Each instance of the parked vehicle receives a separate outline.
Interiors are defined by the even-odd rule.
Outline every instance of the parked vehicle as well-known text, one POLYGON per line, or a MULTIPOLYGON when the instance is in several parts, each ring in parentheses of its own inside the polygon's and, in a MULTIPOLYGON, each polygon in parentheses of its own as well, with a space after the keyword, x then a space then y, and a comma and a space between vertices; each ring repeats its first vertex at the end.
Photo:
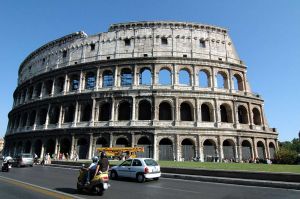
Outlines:
POLYGON ((119 177, 123 177, 134 178, 139 182, 143 182, 147 179, 151 179, 158 180, 161 175, 160 168, 160 167, 156 161, 150 158, 135 158, 133 159, 129 159, 124 161, 124 162, 117 166, 112 167, 111 171, 110 176, 112 179, 116 179, 119 177))
POLYGON ((10 160, 9 160, 2 162, 2 166, 1 171, 4 172, 9 172, 9 170, 12 166, 12 162, 11 164, 12 159, 10 160))
POLYGON ((109 182, 109 179, 108 172, 102 173, 101 174, 99 173, 93 177, 94 178, 90 180, 90 183, 86 184, 86 176, 88 171, 84 166, 80 169, 77 184, 77 191, 80 192, 84 191, 90 193, 95 193, 98 195, 103 195, 105 190, 110 186, 108 182, 109 182))
POLYGON ((34 163, 33 156, 31 154, 25 153, 20 154, 16 155, 13 162, 13 166, 19 167, 24 166, 30 166, 32 167, 34 163))

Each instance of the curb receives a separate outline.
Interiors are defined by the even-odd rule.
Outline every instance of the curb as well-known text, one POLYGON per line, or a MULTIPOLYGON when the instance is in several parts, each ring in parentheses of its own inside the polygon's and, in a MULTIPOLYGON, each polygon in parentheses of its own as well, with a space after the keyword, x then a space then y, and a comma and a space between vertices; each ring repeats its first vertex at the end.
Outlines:
MULTIPOLYGON (((218 177, 206 176, 198 175, 178 174, 166 173, 162 173, 161 177, 166 178, 170 178, 186 180, 190 180, 208 182, 219 183, 230 184, 241 185, 254 186, 267 187, 278 188, 291 189, 300 190, 300 183, 289 182, 277 181, 257 180, 249 179, 234 178, 218 177)), ((53 164, 45 165, 46 166, 53 167, 68 168, 75 169, 79 169, 82 167, 80 166, 67 165, 53 164)))

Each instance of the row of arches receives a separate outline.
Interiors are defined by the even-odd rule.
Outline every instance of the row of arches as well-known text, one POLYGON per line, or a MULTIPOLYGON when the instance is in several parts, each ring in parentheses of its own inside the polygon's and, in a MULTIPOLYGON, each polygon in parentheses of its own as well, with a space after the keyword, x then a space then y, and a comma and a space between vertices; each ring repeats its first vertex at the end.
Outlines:
MULTIPOLYGON (((53 79, 49 79, 35 84, 21 90, 18 93, 15 97, 15 104, 20 104, 33 99, 60 94, 64 92, 75 92, 81 90, 95 90, 97 84, 103 88, 115 86, 130 86, 134 84, 135 77, 132 67, 118 69, 117 72, 112 69, 106 69, 102 70, 97 79, 97 71, 90 71, 78 73, 73 73, 63 76, 59 76, 53 79), (118 72, 118 76, 114 75, 118 72), (118 80, 115 79, 120 76, 118 80)), ((137 84, 147 86, 154 84, 165 85, 170 85, 177 84, 185 86, 190 86, 195 85, 204 88, 214 87, 224 89, 231 89, 241 91, 245 91, 245 84, 243 78, 243 74, 239 72, 229 75, 227 71, 223 71, 221 70, 215 73, 212 79, 212 72, 208 69, 199 69, 197 77, 198 81, 197 84, 193 83, 195 81, 193 76, 191 74, 193 73, 190 67, 180 69, 176 78, 170 67, 163 67, 159 70, 157 82, 153 82, 153 72, 150 67, 141 67, 137 73, 138 77, 137 80, 137 84)))
MULTIPOLYGON (((33 126, 34 124, 39 125, 63 123, 76 122, 101 121, 117 120, 121 121, 126 120, 151 120, 155 119, 155 112, 158 112, 158 120, 174 120, 176 112, 175 107, 170 101, 162 101, 159 105, 157 110, 155 110, 151 100, 143 99, 137 102, 136 118, 133 118, 133 109, 132 100, 121 100, 116 105, 116 116, 113 115, 114 112, 111 100, 101 101, 97 103, 96 109, 93 110, 93 103, 88 101, 80 103, 77 108, 76 107, 76 103, 72 104, 59 105, 53 104, 48 107, 42 107, 37 110, 32 110, 29 112, 23 111, 22 115, 17 115, 11 119, 11 129, 20 127, 33 126), (76 116, 76 108, 80 110, 76 116), (75 121, 75 117, 77 117, 77 121, 75 121)), ((226 103, 222 103, 217 109, 220 116, 220 122, 227 123, 234 123, 234 114, 237 114, 237 123, 244 124, 249 124, 251 120, 254 125, 263 125, 261 113, 258 107, 253 107, 249 117, 248 109, 243 105, 237 105, 237 113, 234 113, 230 105, 226 103), (252 120, 248 118, 252 116, 252 120)), ((197 117, 201 118, 201 122, 216 122, 216 114, 214 106, 209 102, 203 102, 200 106, 200 111, 194 111, 194 107, 192 103, 188 101, 184 101, 179 104, 179 121, 196 121, 197 117)))
MULTIPOLYGON (((205 139, 202 143, 202 153, 199 154, 196 143, 192 139, 186 138, 179 143, 180 150, 180 161, 189 161, 198 156, 204 156, 200 159, 204 161, 223 161, 227 160, 236 161, 247 161, 255 158, 264 159, 269 158, 274 160, 275 150, 275 145, 273 142, 269 142, 268 146, 265 146, 264 142, 258 141, 255 146, 248 140, 244 140, 241 142, 240 151, 236 150, 236 145, 234 141, 230 139, 227 139, 222 142, 220 147, 213 139, 205 139), (268 147, 269 154, 268 156, 266 147, 268 147)), ((13 142, 9 147, 9 151, 11 155, 17 154, 22 152, 27 153, 34 153, 41 157, 48 152, 54 159, 56 153, 69 154, 69 158, 75 151, 72 151, 71 140, 68 138, 61 138, 57 144, 55 139, 51 139, 51 138, 43 142, 40 138, 32 142, 29 140, 25 141, 13 142)), ((178 157, 175 153, 176 147, 171 139, 167 138, 161 138, 158 143, 158 156, 159 160, 174 160, 178 157)), ((141 146, 144 147, 144 152, 139 152, 138 157, 146 157, 153 158, 154 147, 153 142, 148 136, 141 136, 137 141, 137 146, 141 146)), ((87 138, 82 137, 82 138, 77 139, 75 146, 75 150, 79 157, 79 159, 85 159, 89 158, 89 150, 90 144, 87 138)), ((104 137, 98 137, 93 148, 94 155, 98 155, 96 148, 101 147, 109 147, 110 143, 108 139, 104 137)), ((120 137, 116 138, 113 144, 116 147, 131 147, 132 143, 125 137, 120 137)))

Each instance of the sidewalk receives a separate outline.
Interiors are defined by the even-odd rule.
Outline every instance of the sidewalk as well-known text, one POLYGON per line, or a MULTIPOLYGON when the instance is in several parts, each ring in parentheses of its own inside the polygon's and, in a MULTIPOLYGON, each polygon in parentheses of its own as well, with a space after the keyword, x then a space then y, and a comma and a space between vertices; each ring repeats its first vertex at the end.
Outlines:
MULTIPOLYGON (((252 186, 267 187, 279 188, 300 190, 300 175, 298 174, 271 173, 261 172, 256 173, 254 172, 228 171, 213 170, 195 169, 190 169, 186 168, 182 169, 178 168, 167 168, 161 167, 162 177, 166 178, 170 178, 187 180, 191 180, 207 182, 220 183, 231 184, 252 186), (260 178, 262 179, 252 179, 256 177, 260 178), (232 177, 226 177, 230 175, 232 177)), ((75 162, 69 161, 65 162, 59 161, 51 161, 54 163, 46 166, 66 168, 80 169, 82 162, 75 162)))

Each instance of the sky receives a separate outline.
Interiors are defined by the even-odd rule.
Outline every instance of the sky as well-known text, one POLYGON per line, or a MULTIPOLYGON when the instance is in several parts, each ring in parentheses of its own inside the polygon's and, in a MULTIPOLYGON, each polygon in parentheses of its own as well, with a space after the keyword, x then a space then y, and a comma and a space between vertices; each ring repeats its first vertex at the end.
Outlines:
POLYGON ((179 1, 173 0, 153 0, 149 1, 135 0, 118 0, 110 1, 88 0, 28 0, 24 1, 12 0, 1 0, 0 7, 0 64, 1 68, 0 99, 0 137, 4 136, 7 128, 9 111, 12 109, 13 93, 17 85, 18 69, 20 64, 30 53, 44 44, 68 34, 82 30, 89 35, 107 31, 110 24, 130 21, 167 20, 209 24, 227 28, 239 55, 247 66, 247 77, 253 92, 260 94, 265 101, 264 106, 267 119, 270 127, 276 128, 279 133, 279 141, 289 141, 297 137, 300 129, 300 0, 223 0, 184 0, 179 1))

